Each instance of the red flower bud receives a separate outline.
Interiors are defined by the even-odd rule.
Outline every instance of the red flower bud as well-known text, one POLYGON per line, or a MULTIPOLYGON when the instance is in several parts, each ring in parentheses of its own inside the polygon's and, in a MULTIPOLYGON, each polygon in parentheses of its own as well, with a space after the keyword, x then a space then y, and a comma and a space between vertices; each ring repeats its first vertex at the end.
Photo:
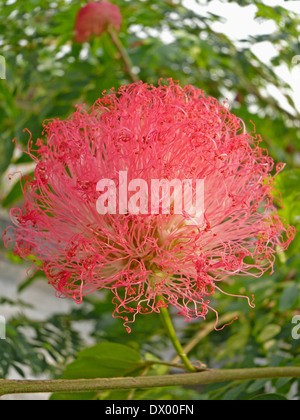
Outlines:
POLYGON ((119 7, 106 1, 101 2, 93 2, 89 3, 78 11, 75 27, 75 40, 80 43, 89 41, 92 35, 99 36, 105 32, 109 26, 114 27, 119 32, 122 20, 122 16, 119 7))

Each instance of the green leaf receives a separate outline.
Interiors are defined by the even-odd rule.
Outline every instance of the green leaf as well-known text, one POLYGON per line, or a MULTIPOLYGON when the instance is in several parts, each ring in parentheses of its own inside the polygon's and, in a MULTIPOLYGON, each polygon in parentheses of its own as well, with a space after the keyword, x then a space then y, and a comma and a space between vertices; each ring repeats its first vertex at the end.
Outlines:
MULTIPOLYGON (((9 208, 16 203, 23 197, 23 193, 22 189, 25 185, 27 181, 27 175, 25 179, 24 177, 21 181, 16 182, 16 183, 12 188, 5 198, 4 198, 2 202, 2 206, 5 208, 9 208)), ((33 176, 33 173, 30 173, 29 176, 33 176)))
MULTIPOLYGON (((136 350, 124 345, 114 343, 104 342, 105 343, 100 343, 79 353, 77 358, 74 362, 67 366, 62 378, 65 379, 89 379, 104 378, 123 377, 128 374, 133 375, 137 372, 142 361, 140 354, 136 350)), ((78 394, 74 395, 53 394, 50 400, 81 399, 91 399, 96 396, 89 393, 84 395, 78 394)))
POLYGON ((256 397, 249 399, 253 401, 255 400, 260 401, 289 401, 286 398, 278 394, 264 394, 256 397))
POLYGON ((296 302, 298 298, 298 286, 296 283, 290 287, 286 288, 282 294, 279 305, 279 310, 283 312, 288 310, 292 308, 296 302))
POLYGON ((258 337, 258 341, 263 342, 263 343, 270 340, 276 336, 281 332, 281 328, 279 325, 271 324, 273 325, 268 325, 260 334, 258 337))
POLYGON ((14 149, 14 143, 13 143, 11 138, 9 137, 0 140, 0 175, 2 175, 8 167, 10 164, 13 155, 14 149))
POLYGON ((276 179, 276 189, 278 189, 282 195, 284 199, 290 196, 291 196, 295 195, 299 193, 300 175, 300 169, 295 169, 293 170, 285 171, 279 174, 276 179))
POLYGON ((68 366, 63 376, 63 379, 79 379, 77 378, 86 379, 125 376, 127 372, 133 371, 142 360, 140 354, 131 348, 120 344, 104 342, 83 351, 79 353, 77 359, 68 366))
POLYGON ((257 392, 262 389, 264 389, 265 385, 269 382, 269 379, 261 379, 254 381, 249 387, 247 390, 248 393, 252 394, 257 392))
POLYGON ((37 279, 46 278, 46 274, 42 271, 37 271, 33 276, 28 278, 24 281, 18 286, 18 293, 21 293, 35 282, 37 279))

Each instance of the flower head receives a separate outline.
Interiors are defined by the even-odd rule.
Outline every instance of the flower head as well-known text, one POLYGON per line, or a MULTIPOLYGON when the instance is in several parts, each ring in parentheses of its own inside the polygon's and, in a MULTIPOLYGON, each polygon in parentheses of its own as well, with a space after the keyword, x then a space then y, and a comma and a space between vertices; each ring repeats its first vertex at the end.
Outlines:
POLYGON ((294 236, 294 228, 286 226, 277 213, 273 200, 274 178, 282 168, 282 164, 274 170, 274 161, 259 145, 261 138, 253 133, 247 133, 243 122, 215 99, 205 96, 204 92, 191 86, 182 88, 171 80, 168 85, 155 87, 140 83, 122 87, 118 92, 105 95, 88 111, 80 108, 65 121, 54 120, 45 124, 44 139, 38 141, 37 157, 28 152, 36 162, 34 178, 27 181, 24 191, 25 201, 24 209, 13 209, 11 214, 14 225, 4 235, 5 243, 15 241, 15 253, 24 258, 35 256, 42 264, 42 269, 60 297, 71 297, 80 303, 85 295, 97 290, 108 289, 112 292, 115 306, 114 316, 123 318, 126 326, 140 313, 159 312, 163 297, 166 305, 173 305, 188 320, 206 316, 211 307, 210 298, 217 290, 221 292, 221 283, 230 276, 259 276, 273 268, 275 254, 287 248, 294 236), (172 205, 169 214, 133 214, 128 211, 123 214, 99 214, 96 207, 99 198, 98 183, 101 179, 111 180, 119 187, 119 173, 126 170, 129 179, 141 179, 150 184, 152 179, 175 180, 190 180, 201 179, 205 181, 205 214, 189 213, 176 214, 172 205))
POLYGON ((109 26, 114 27, 119 32, 122 20, 122 16, 120 10, 118 6, 106 1, 102 1, 100 2, 92 2, 81 8, 78 13, 75 26, 75 40, 80 43, 89 41, 92 35, 99 36, 107 30, 109 26))

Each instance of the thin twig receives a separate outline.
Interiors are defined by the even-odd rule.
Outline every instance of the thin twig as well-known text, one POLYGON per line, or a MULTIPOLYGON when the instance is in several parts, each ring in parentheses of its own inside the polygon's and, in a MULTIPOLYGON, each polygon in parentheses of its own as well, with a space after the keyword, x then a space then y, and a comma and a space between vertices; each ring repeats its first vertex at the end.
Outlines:
MULTIPOLYGON (((183 347, 183 350, 185 354, 189 354, 199 343, 199 342, 212 332, 214 331, 215 323, 216 322, 212 322, 206 324, 203 329, 202 329, 191 339, 187 345, 183 347)), ((224 324, 230 321, 235 318, 238 314, 237 312, 235 313, 230 313, 220 318, 217 326, 223 325, 224 324)), ((177 354, 172 361, 171 363, 178 363, 180 360, 180 358, 177 354)), ((203 368, 206 365, 202 365, 203 368)))
POLYGON ((125 69, 131 79, 134 83, 138 82, 139 80, 138 76, 133 73, 132 68, 133 67, 129 56, 121 42, 114 28, 110 27, 109 27, 107 31, 110 36, 120 55, 125 65, 125 69))

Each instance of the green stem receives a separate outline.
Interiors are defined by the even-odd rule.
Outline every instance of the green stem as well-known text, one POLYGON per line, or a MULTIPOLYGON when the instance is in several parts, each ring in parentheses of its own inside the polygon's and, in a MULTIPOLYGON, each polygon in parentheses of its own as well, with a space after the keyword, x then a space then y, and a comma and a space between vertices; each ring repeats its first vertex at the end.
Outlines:
POLYGON ((126 72, 127 72, 130 78, 134 83, 139 81, 139 80, 138 76, 133 73, 132 68, 133 66, 130 58, 126 50, 122 44, 119 38, 117 33, 113 27, 109 27, 107 31, 110 36, 120 55, 124 63, 126 72))
MULTIPOLYGON (((185 353, 181 345, 181 344, 176 335, 176 331, 175 330, 169 313, 168 308, 164 307, 160 307, 160 314, 162 322, 171 341, 173 345, 173 346, 181 360, 184 365, 189 372, 196 372, 196 368, 192 365, 189 359, 185 353)), ((158 300, 164 303, 166 302, 164 300, 161 296, 158 300)))
POLYGON ((65 393, 98 392, 107 390, 146 389, 159 387, 202 385, 224 382, 263 379, 288 378, 300 378, 300 367, 275 368, 271 368, 262 368, 231 370, 210 370, 198 373, 190 373, 174 375, 118 378, 100 379, 37 381, 18 381, 0 380, 0 395, 32 393, 65 393))

